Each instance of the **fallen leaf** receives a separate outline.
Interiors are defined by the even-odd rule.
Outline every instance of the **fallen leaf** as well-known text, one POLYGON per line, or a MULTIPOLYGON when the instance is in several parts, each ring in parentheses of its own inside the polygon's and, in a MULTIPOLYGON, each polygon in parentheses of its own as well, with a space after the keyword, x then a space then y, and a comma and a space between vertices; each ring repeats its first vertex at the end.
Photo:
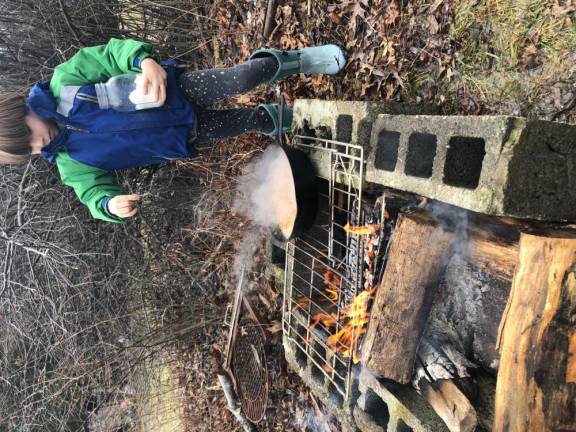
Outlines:
POLYGON ((434 15, 430 14, 427 18, 428 28, 431 34, 437 34, 439 29, 439 25, 434 15))
POLYGON ((282 331, 282 324, 280 321, 276 320, 274 321, 272 321, 267 327, 266 325, 266 329, 269 333, 274 334, 282 331))
POLYGON ((389 5, 388 10, 388 11, 384 20, 384 24, 387 26, 390 26, 394 24, 399 16, 399 10, 398 1, 396 0, 392 0, 389 5))

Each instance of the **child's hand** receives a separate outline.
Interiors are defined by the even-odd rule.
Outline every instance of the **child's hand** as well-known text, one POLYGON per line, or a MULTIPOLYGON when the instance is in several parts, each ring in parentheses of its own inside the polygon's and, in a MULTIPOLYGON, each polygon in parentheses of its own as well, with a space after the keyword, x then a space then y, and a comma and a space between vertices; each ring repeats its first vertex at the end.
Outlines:
POLYGON ((112 214, 122 218, 126 218, 134 216, 137 212, 138 209, 135 206, 135 202, 139 200, 140 196, 136 194, 131 195, 119 195, 114 197, 108 201, 108 211, 112 214))
POLYGON ((153 58, 146 58, 141 62, 142 76, 141 86, 140 89, 144 95, 150 92, 156 95, 156 101, 164 104, 166 97, 167 73, 162 66, 157 63, 153 58))

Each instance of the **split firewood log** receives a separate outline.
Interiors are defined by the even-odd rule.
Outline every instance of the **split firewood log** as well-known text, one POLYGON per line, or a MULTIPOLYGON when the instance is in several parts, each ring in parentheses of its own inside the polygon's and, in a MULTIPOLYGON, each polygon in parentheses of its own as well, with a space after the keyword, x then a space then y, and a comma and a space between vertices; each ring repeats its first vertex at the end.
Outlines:
POLYGON ((576 235, 574 231, 564 230, 522 234, 519 249, 519 260, 506 310, 502 318, 497 346, 501 355, 496 392, 496 410, 493 430, 497 432, 510 431, 576 431, 576 235))
POLYGON ((478 420, 476 411, 468 399, 452 380, 440 380, 435 382, 425 381, 421 383, 421 390, 423 395, 446 425, 451 432, 474 432, 478 424, 478 420))

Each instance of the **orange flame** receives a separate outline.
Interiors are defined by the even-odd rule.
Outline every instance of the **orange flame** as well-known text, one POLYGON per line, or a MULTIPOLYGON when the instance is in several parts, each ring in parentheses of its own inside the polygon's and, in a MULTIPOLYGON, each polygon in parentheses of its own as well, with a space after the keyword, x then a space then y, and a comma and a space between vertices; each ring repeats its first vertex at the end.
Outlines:
POLYGON ((310 302, 310 299, 304 296, 301 296, 296 302, 295 309, 301 308, 302 309, 306 308, 310 302))
POLYGON ((312 318, 313 321, 310 326, 310 330, 314 329, 319 323, 321 323, 327 328, 329 328, 335 326, 337 322, 337 319, 336 314, 333 313, 329 315, 322 312, 318 312, 320 313, 315 314, 312 318))
POLYGON ((377 224, 370 224, 362 226, 353 226, 347 223, 344 227, 345 232, 356 235, 368 235, 373 234, 381 227, 377 224))
MULTIPOLYGON (((341 310, 340 320, 334 312, 328 314, 320 311, 313 316, 308 330, 313 331, 320 323, 329 332, 334 332, 327 338, 327 343, 336 353, 340 352, 345 357, 351 357, 354 364, 360 362, 359 345, 361 336, 366 333, 366 326, 369 320, 368 305, 375 292, 375 288, 367 288, 355 297, 350 304, 341 310)), ((323 266, 326 270, 323 274, 323 281, 326 286, 325 291, 330 299, 336 302, 339 298, 339 291, 341 283, 341 278, 327 267, 323 266)), ((296 303, 296 308, 308 306, 311 300, 306 297, 301 297, 296 303)), ((365 227, 351 227, 355 229, 369 229, 372 233, 379 229, 379 225, 369 225, 365 227)), ((309 341, 306 336, 303 340, 306 345, 309 341)), ((326 372, 332 371, 325 368, 326 372)))
POLYGON ((365 327, 369 320, 368 305, 373 296, 374 289, 364 291, 357 295, 347 307, 342 310, 342 314, 344 325, 340 330, 330 336, 327 340, 328 345, 334 347, 335 352, 342 352, 344 357, 348 357, 352 355, 354 365, 360 361, 359 354, 359 346, 360 337, 367 332, 365 327))
MULTIPOLYGON (((373 296, 375 289, 368 289, 355 296, 349 305, 342 309, 340 319, 340 321, 334 312, 328 314, 323 312, 319 312, 313 315, 309 330, 312 331, 320 324, 328 331, 336 331, 327 338, 327 344, 333 348, 335 352, 341 352, 344 357, 348 357, 352 356, 353 363, 356 364, 360 361, 359 352, 359 344, 361 336, 366 333, 366 326, 369 321, 368 305, 373 296)), ((310 342, 306 336, 303 340, 304 344, 310 342)))
POLYGON ((330 373, 335 372, 335 369, 327 365, 323 365, 323 368, 325 372, 330 373))
POLYGON ((333 272, 329 268, 324 272, 323 279, 324 283, 326 286, 325 290, 329 298, 333 301, 338 301, 339 295, 339 289, 341 281, 340 277, 333 272))

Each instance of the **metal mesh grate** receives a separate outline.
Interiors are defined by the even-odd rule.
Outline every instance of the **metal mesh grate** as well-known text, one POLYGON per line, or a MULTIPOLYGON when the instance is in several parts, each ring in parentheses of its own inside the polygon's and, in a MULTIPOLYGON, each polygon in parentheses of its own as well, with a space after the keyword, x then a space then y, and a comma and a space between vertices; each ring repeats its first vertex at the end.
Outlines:
POLYGON ((268 379, 263 337, 258 323, 246 317, 241 317, 237 330, 231 364, 231 368, 235 380, 236 390, 241 403, 243 412, 249 420, 255 423, 259 422, 265 414, 268 397, 268 379))
POLYGON ((344 328, 342 312, 362 288, 363 241, 357 236, 348 235, 344 229, 345 224, 355 225, 362 222, 362 184, 364 164, 363 150, 361 146, 330 140, 301 136, 294 136, 294 145, 310 154, 316 164, 326 190, 320 193, 319 213, 317 221, 310 231, 298 239, 289 242, 287 246, 283 314, 283 332, 297 347, 297 357, 310 366, 314 378, 328 384, 344 398, 348 399, 352 357, 328 342, 330 335, 339 332, 344 328), (333 321, 328 328, 319 316, 332 317, 333 321))

